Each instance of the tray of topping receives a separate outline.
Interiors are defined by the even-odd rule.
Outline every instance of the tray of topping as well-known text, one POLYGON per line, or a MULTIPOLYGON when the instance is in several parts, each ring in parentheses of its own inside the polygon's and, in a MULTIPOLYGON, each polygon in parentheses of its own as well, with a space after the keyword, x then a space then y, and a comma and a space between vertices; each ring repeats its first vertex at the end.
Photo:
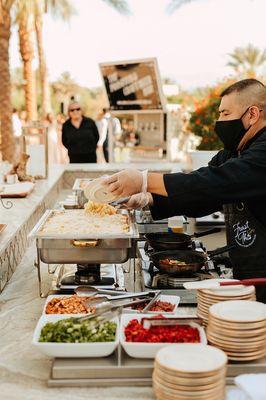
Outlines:
MULTIPOLYGON (((180 296, 170 295, 165 295, 161 294, 158 298, 145 314, 171 314, 171 315, 176 313, 177 311, 180 300, 180 296)), ((148 303, 148 300, 147 303, 136 305, 131 308, 125 308, 122 312, 132 314, 141 313, 142 311, 148 303)))
POLYGON ((151 314, 138 314, 134 315, 127 314, 123 314, 121 318, 120 327, 120 342, 123 348, 128 355, 134 358, 154 358, 158 350, 159 350, 166 345, 180 343, 198 343, 207 344, 205 332, 202 326, 192 319, 179 318, 175 317, 170 317, 165 314, 158 316, 151 317, 151 314))
POLYGON ((83 296, 77 296, 76 294, 72 295, 59 295, 55 294, 53 295, 49 295, 46 300, 43 311, 43 315, 66 314, 91 314, 95 312, 95 306, 88 307, 85 300, 96 298, 96 296, 89 296, 91 297, 83 296))
MULTIPOLYGON (((101 323, 94 324, 92 319, 83 321, 78 319, 81 315, 77 314, 74 318, 67 315, 43 315, 39 320, 35 329, 32 344, 41 352, 46 355, 51 357, 70 358, 74 358, 79 357, 83 358, 92 357, 105 357, 113 353, 119 343, 119 321, 117 316, 111 320, 101 323)), ((95 319, 97 323, 97 316, 95 319)))

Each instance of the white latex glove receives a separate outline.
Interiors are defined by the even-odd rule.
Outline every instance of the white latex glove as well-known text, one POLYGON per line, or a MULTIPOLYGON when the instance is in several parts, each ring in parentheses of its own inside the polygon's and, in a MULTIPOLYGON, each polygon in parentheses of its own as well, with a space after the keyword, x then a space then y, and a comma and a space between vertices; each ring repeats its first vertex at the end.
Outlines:
POLYGON ((107 178, 102 181, 102 184, 107 186, 108 190, 109 191, 119 198, 131 196, 141 192, 146 193, 147 189, 147 171, 142 172, 137 170, 132 170, 128 169, 114 174, 107 178))
POLYGON ((125 203, 125 206, 130 209, 142 209, 148 205, 152 205, 153 203, 153 199, 151 194, 149 193, 137 193, 139 194, 132 195, 127 203, 125 203))

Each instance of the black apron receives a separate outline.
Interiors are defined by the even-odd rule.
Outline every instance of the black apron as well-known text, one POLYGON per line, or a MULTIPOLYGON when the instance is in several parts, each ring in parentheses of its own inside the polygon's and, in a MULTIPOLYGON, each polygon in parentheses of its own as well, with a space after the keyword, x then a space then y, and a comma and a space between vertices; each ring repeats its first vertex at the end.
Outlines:
MULTIPOLYGON (((245 204, 241 202, 242 203, 234 204, 224 205, 225 221, 226 226, 227 244, 237 246, 229 252, 229 255, 233 265, 233 276, 237 279, 243 279, 257 277, 266 277, 266 229, 250 212, 245 204)), ((257 300, 266 303, 266 287, 258 287, 256 290, 256 294, 257 300)))

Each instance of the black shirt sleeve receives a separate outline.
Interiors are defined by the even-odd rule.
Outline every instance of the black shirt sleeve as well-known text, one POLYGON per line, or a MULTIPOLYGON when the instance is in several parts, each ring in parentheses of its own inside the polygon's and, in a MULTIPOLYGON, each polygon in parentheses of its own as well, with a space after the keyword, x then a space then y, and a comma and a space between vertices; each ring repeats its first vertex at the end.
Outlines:
POLYGON ((237 158, 230 158, 220 165, 213 160, 208 167, 201 168, 188 174, 180 173, 164 175, 164 182, 168 197, 163 200, 154 195, 154 205, 151 209, 153 215, 158 218, 161 215, 167 212, 164 207, 168 206, 168 216, 175 215, 199 216, 208 214, 214 211, 221 209, 222 204, 233 203, 239 201, 249 201, 250 199, 266 197, 266 139, 259 138, 246 150, 237 158))
POLYGON ((92 123, 92 128, 96 143, 98 143, 99 139, 99 134, 98 129, 95 122, 93 120, 92 123))
POLYGON ((65 124, 63 124, 62 129, 62 144, 68 149, 67 133, 67 130, 65 124))

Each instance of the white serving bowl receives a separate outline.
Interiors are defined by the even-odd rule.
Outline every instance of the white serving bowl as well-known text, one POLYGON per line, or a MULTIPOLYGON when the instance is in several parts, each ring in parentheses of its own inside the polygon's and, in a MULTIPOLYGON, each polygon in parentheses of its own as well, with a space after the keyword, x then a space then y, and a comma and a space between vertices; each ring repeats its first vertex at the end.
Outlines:
MULTIPOLYGON (((136 315, 128 314, 123 314, 121 318, 120 325, 120 342, 123 348, 128 355, 135 358, 155 358, 157 352, 162 348, 166 346, 172 345, 176 345, 176 343, 153 343, 131 342, 126 342, 124 331, 125 328, 131 320, 136 319, 139 321, 144 317, 150 318, 152 314, 134 314, 136 315)), ((186 324, 192 327, 197 327, 199 331, 200 335, 200 343, 207 344, 206 334, 203 328, 196 323, 192 322, 186 324)), ((167 314, 161 314, 169 318, 172 317, 167 314)), ((180 318, 180 324, 182 321, 180 318)))
POLYGON ((44 343, 39 341, 41 330, 47 322, 56 322, 63 319, 73 318, 84 316, 84 314, 77 314, 75 315, 65 314, 63 315, 42 315, 38 322, 34 332, 32 344, 41 352, 46 355, 51 357, 72 358, 80 357, 84 358, 97 357, 105 357, 110 355, 117 347, 119 343, 119 320, 117 317, 112 319, 111 321, 116 322, 117 325, 115 341, 111 342, 99 342, 77 343, 60 343, 48 342, 44 343))
MULTIPOLYGON (((171 303, 172 304, 175 306, 172 312, 158 311, 148 311, 144 313, 146 314, 162 314, 162 313, 169 316, 177 313, 177 309, 180 301, 180 297, 179 296, 171 295, 160 295, 157 300, 171 303)), ((123 313, 130 314, 140 314, 141 312, 128 307, 126 307, 125 309, 124 307, 123 313)))

